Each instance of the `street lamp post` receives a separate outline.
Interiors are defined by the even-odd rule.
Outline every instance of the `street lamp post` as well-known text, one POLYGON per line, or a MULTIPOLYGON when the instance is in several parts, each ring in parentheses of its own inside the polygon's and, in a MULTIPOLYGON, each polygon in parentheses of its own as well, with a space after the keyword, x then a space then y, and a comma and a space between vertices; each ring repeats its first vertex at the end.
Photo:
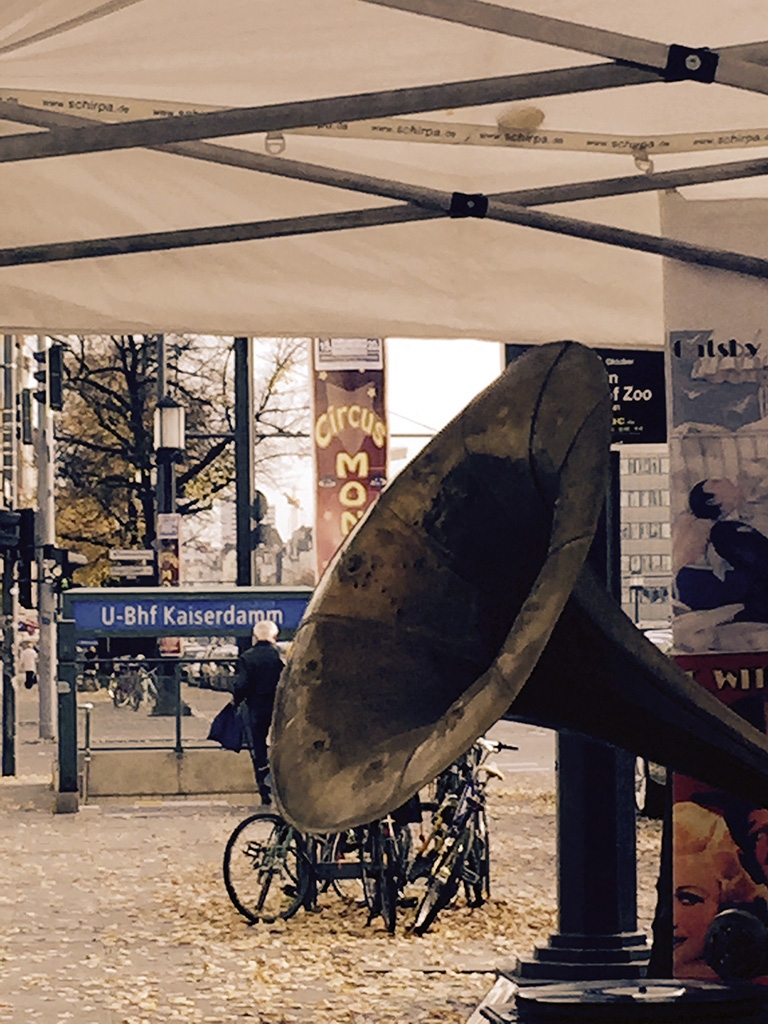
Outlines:
MULTIPOLYGON (((158 583, 171 583, 162 571, 165 546, 174 540, 166 540, 165 517, 171 518, 176 511, 176 463, 182 458, 185 447, 185 408, 165 393, 159 398, 154 417, 154 444, 156 455, 157 477, 156 495, 157 515, 156 539, 158 583)), ((157 681, 158 697, 154 713, 158 715, 176 715, 177 749, 181 748, 180 717, 182 712, 178 673, 178 663, 165 661, 158 664, 157 681)), ((175 558, 170 560, 174 568, 175 582, 178 583, 179 547, 178 532, 176 528, 175 532, 175 558)))
POLYGON ((185 450, 185 409, 170 396, 165 394, 158 402, 154 416, 154 443, 157 467, 157 488, 156 493, 158 514, 172 513, 176 511, 176 490, 175 467, 185 450))

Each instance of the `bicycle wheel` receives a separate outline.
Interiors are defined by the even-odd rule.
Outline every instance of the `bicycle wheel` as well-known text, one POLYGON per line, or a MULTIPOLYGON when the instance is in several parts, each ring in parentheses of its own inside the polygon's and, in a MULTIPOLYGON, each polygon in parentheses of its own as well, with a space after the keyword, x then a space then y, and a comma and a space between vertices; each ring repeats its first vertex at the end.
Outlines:
POLYGON ((380 913, 380 895, 377 883, 377 867, 379 863, 378 836, 378 829, 373 825, 366 825, 358 829, 361 872, 361 877, 364 899, 369 911, 369 921, 380 913))
POLYGON ((466 855, 463 876, 466 900, 469 906, 481 906, 489 896, 489 854, 487 837, 475 832, 466 855))
POLYGON ((273 921, 278 918, 287 919, 297 912, 306 895, 310 875, 305 846, 301 835, 278 815, 270 812, 257 812, 238 824, 227 842, 223 860, 223 871, 226 890, 234 906, 249 921, 273 921))
POLYGON ((464 832, 451 844, 446 847, 436 861, 427 883, 427 889, 418 907, 412 930, 419 935, 424 934, 435 920, 440 911, 450 904, 457 894, 464 868, 467 842, 469 838, 468 832, 464 832))
POLYGON ((413 858, 413 839, 409 825, 401 825, 395 827, 395 839, 397 850, 399 873, 402 884, 407 879, 410 871, 413 858))
POLYGON ((379 832, 377 841, 378 851, 378 869, 376 879, 378 887, 378 901, 380 912, 387 930, 390 934, 394 934, 396 928, 397 912, 400 884, 400 866, 399 853, 395 837, 387 832, 379 832))
POLYGON ((321 864, 329 866, 330 886, 344 900, 351 903, 367 903, 365 890, 363 885, 361 851, 355 831, 349 830, 332 836, 329 848, 324 848, 321 864), (327 857, 324 849, 328 849, 327 857))
POLYGON ((124 707, 128 702, 128 694, 123 689, 121 685, 117 683, 112 693, 113 704, 117 708, 124 707))

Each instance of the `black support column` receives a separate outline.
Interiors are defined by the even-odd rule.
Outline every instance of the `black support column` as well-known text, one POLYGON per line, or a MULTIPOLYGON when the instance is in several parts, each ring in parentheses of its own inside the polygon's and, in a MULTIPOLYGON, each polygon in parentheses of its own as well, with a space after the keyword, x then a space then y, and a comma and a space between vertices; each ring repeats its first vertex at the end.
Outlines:
MULTIPOLYGON (((575 733, 563 732, 558 735, 558 932, 550 937, 546 946, 536 948, 532 958, 518 961, 515 978, 521 982, 623 978, 634 979, 645 976, 651 952, 644 934, 637 932, 636 822, 634 794, 634 755, 575 733)), ((614 596, 620 596, 619 458, 613 451, 609 492, 590 556, 590 564, 599 573, 614 596)))
POLYGON ((236 585, 249 587, 253 582, 252 505, 254 494, 253 449, 253 405, 252 368, 250 356, 250 338, 237 336, 234 340, 235 362, 235 454, 236 476, 236 528, 237 570, 236 585))

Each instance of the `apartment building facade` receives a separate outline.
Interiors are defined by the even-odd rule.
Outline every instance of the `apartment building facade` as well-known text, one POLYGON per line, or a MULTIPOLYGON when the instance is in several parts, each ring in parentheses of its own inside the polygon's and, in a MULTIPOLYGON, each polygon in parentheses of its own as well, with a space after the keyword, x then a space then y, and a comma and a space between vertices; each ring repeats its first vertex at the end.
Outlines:
POLYGON ((667 624, 671 619, 672 561, 668 446, 664 444, 632 444, 622 446, 620 452, 620 472, 622 608, 635 623, 646 628, 667 624))

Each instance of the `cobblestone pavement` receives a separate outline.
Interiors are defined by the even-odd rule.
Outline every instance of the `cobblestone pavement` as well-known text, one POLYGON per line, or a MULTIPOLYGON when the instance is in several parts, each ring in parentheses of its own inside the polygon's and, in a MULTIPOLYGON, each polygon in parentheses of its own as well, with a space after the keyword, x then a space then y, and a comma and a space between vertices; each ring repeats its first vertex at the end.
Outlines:
MULTIPOLYGON (((53 815, 50 783, 54 744, 36 739, 35 708, 30 695, 19 694, 17 777, 0 780, 0 1022, 76 1022, 82 1024, 257 1021, 266 1024, 347 1024, 460 1024, 493 984, 496 969, 510 966, 556 929, 554 802, 551 774, 509 776, 495 785, 490 801, 495 892, 490 902, 478 910, 460 906, 444 912, 433 929, 420 939, 401 927, 390 937, 377 921, 368 926, 364 909, 327 895, 318 914, 300 913, 289 922, 249 927, 229 903, 221 878, 221 859, 226 837, 254 805, 248 796, 230 799, 103 800, 72 815, 53 815)), ((644 822, 640 835, 641 924, 647 928, 652 909, 658 842, 658 825, 644 822)), ((220 694, 189 700, 203 718, 220 702, 220 694)))

